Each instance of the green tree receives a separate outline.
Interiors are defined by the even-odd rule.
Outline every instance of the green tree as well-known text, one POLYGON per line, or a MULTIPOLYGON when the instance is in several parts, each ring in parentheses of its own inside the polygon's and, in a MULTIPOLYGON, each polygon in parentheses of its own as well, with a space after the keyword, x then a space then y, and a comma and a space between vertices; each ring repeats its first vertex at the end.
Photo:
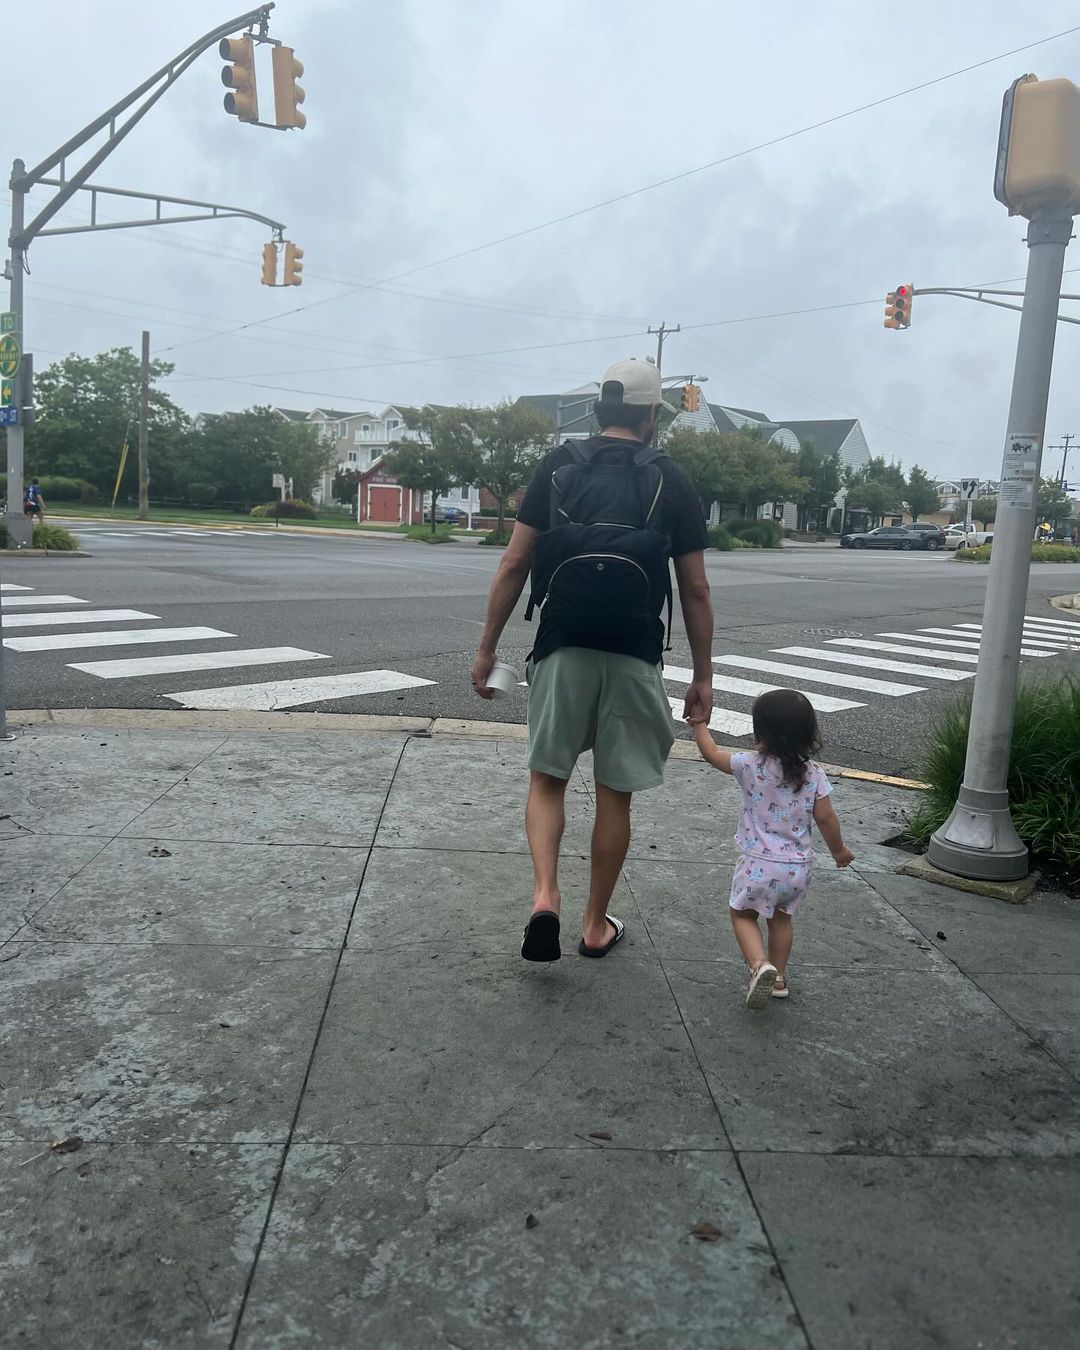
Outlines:
POLYGON ((804 501, 809 489, 809 481, 797 473, 797 457, 795 453, 757 431, 744 431, 739 433, 743 440, 748 467, 748 481, 743 502, 755 514, 765 502, 781 503, 804 501))
POLYGON ((848 490, 846 504, 848 508, 865 508, 872 524, 879 523, 886 514, 899 514, 906 496, 907 486, 901 465, 897 462, 887 464, 883 457, 870 457, 867 464, 857 469, 848 469, 845 474, 845 484, 848 490))
POLYGON ((294 497, 310 500, 315 487, 331 467, 335 457, 336 447, 333 441, 324 438, 314 424, 285 421, 278 417, 279 424, 273 437, 275 471, 292 480, 294 497))
POLYGON ((525 404, 505 402, 493 407, 473 410, 466 415, 466 424, 472 433, 471 443, 462 444, 456 468, 459 483, 476 483, 487 490, 498 502, 497 535, 501 538, 504 532, 506 499, 527 483, 536 465, 545 452, 554 428, 550 420, 544 414, 525 404))
POLYGON ((737 433, 723 433, 713 430, 699 432, 689 427, 679 427, 670 431, 663 441, 662 450, 685 469, 707 512, 715 502, 722 508, 726 503, 743 502, 749 479, 746 453, 737 433))
POLYGON ((306 499, 332 455, 332 447, 321 441, 313 425, 287 422, 269 407, 254 407, 241 412, 207 415, 199 431, 189 439, 189 448, 180 477, 183 494, 188 496, 192 483, 215 485, 219 503, 243 510, 272 499, 274 473, 280 473, 293 480, 293 496, 306 499))
POLYGON ((473 409, 425 405, 420 408, 403 408, 402 414, 406 427, 414 432, 414 438, 401 441, 387 457, 385 463, 387 469, 404 487, 431 494, 431 529, 433 536, 437 530, 436 511, 438 497, 445 494, 453 484, 466 480, 474 447, 474 439, 470 421, 473 409))
POLYGON ((1038 491, 1036 512, 1038 521, 1048 520, 1056 530, 1073 516, 1074 505, 1056 478, 1041 478, 1038 491))
POLYGON ((977 521, 988 527, 995 522, 998 503, 997 496, 983 496, 974 501, 972 512, 973 520, 977 521))
POLYGON ((808 440, 800 446, 797 458, 796 471, 809 484, 806 496, 800 507, 800 528, 808 528, 812 519, 819 531, 828 519, 828 514, 842 485, 842 464, 838 450, 827 452, 819 450, 812 440, 808 440))
MULTIPOLYGON (((90 357, 71 354, 49 366, 35 378, 36 420, 26 431, 27 465, 35 475, 53 474, 83 478, 95 484, 103 495, 111 498, 123 444, 128 439, 131 449, 120 490, 135 494, 138 490, 136 453, 141 361, 130 348, 114 348, 90 357)), ((149 455, 152 494, 159 496, 175 493, 177 472, 186 454, 190 425, 186 415, 155 383, 173 372, 173 364, 159 360, 150 362, 149 455)))
POLYGON ((913 521, 917 521, 921 515, 940 510, 941 500, 938 490, 925 471, 919 465, 914 465, 907 479, 905 500, 913 521))

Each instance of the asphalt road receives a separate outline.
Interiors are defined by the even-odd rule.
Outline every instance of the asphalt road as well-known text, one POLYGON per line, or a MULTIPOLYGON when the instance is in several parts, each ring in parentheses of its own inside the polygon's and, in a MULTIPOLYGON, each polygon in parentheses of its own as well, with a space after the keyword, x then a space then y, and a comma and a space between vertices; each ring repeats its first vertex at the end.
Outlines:
MULTIPOLYGON (((380 538, 110 525, 100 520, 75 528, 90 559, 1 559, 9 707, 276 707, 524 721, 525 691, 493 704, 474 698, 467 677, 498 552, 462 542, 438 547, 380 538)), ((948 554, 857 553, 826 546, 707 555, 716 613, 716 735, 727 743, 741 743, 757 683, 795 686, 818 699, 827 760, 901 775, 915 771, 928 724, 944 702, 969 685, 978 627, 984 596, 987 568, 958 563, 948 554)), ((1080 589, 1080 566, 1033 566, 1027 609, 1035 624, 1069 622, 1047 604, 1051 595, 1080 589)), ((1075 659, 1059 645, 1069 631, 1031 627, 1028 634, 1048 655, 1024 663, 1045 673, 1075 659)), ((502 656, 523 671, 533 631, 518 610, 501 647, 502 656)), ((677 614, 668 693, 682 695, 679 673, 691 663, 677 614)))

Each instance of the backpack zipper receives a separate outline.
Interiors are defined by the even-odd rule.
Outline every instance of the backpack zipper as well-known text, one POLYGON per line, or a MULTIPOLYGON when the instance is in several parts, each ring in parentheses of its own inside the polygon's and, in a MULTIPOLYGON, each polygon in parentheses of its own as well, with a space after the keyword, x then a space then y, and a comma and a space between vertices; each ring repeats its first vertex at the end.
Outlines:
POLYGON ((611 553, 592 553, 576 555, 563 561, 555 570, 549 580, 547 592, 537 608, 542 609, 550 598, 552 587, 559 571, 571 562, 593 559, 614 560, 631 566, 639 572, 645 584, 647 595, 651 593, 651 585, 647 574, 643 568, 633 560, 623 555, 611 553))

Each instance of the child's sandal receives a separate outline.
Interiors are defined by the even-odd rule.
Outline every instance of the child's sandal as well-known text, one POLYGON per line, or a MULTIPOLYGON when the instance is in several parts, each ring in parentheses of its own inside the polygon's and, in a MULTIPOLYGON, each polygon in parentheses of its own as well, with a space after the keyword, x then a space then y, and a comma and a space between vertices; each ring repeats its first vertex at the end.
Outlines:
POLYGON ((784 974, 778 973, 771 992, 771 998, 783 999, 789 996, 789 988, 784 974))

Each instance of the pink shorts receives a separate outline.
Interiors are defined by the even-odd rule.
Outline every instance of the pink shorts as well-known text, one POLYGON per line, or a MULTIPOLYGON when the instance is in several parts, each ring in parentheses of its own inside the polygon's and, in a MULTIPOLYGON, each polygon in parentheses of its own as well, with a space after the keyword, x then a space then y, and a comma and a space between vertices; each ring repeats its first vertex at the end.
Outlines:
POLYGON ((767 919, 772 917, 777 910, 793 916, 798 910, 807 892, 811 877, 811 863, 796 860, 788 862, 743 854, 735 868, 729 903, 731 909, 755 911, 767 919))

